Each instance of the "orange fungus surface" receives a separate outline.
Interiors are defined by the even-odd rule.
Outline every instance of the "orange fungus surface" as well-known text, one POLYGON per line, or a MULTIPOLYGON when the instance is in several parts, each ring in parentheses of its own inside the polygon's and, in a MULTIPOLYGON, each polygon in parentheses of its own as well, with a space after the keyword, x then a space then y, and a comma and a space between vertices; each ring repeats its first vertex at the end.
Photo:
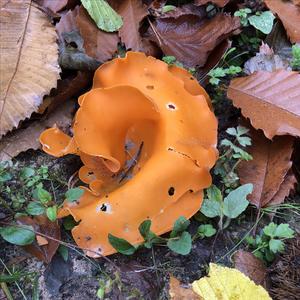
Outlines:
POLYGON ((73 138, 67 135, 55 127, 48 129, 41 134, 40 139, 44 151, 57 157, 72 153, 80 156, 83 165, 79 171, 79 178, 90 187, 84 189, 84 195, 76 202, 66 202, 59 213, 60 218, 71 214, 79 224, 71 231, 77 244, 86 250, 87 254, 96 258, 98 253, 108 255, 116 252, 107 239, 109 233, 136 245, 144 241, 137 228, 146 218, 152 221, 151 230, 157 234, 163 234, 171 229, 176 219, 182 216, 189 218, 199 210, 202 202, 203 189, 211 185, 211 177, 209 171, 213 166, 217 158, 216 144, 217 140, 217 119, 212 111, 208 95, 193 76, 185 70, 175 66, 170 67, 165 63, 152 57, 147 57, 142 53, 128 52, 125 58, 117 58, 100 66, 95 73, 92 90, 79 97, 79 108, 75 116, 73 127, 73 138))

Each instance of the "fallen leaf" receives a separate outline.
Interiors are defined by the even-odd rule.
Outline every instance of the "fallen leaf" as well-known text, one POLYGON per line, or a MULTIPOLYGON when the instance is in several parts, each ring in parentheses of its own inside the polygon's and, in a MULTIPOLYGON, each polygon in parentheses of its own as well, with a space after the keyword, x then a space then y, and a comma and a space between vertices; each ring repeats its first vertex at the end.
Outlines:
POLYGON ((36 235, 36 239, 39 246, 43 246, 48 244, 48 240, 42 236, 38 235, 36 235))
POLYGON ((45 8, 50 9, 53 13, 57 13, 65 9, 70 9, 80 2, 81 1, 75 0, 35 0, 36 3, 45 8))
POLYGON ((279 18, 282 22, 292 43, 296 43, 300 42, 300 8, 296 6, 296 5, 289 1, 277 0, 276 1, 272 0, 264 0, 264 1, 267 6, 273 13, 277 14, 279 18))
POLYGON ((171 276, 170 277, 169 286, 169 291, 170 299, 173 300, 199 300, 199 296, 195 293, 193 291, 191 288, 186 288, 182 287, 179 281, 175 277, 171 276))
POLYGON ((288 61, 284 61, 279 55, 275 54, 273 50, 266 44, 262 43, 262 45, 261 45, 258 53, 256 53, 255 57, 250 58, 249 60, 245 62, 244 68, 244 72, 249 75, 255 72, 256 71, 266 71, 270 72, 274 71, 278 69, 284 69, 290 71, 292 70, 290 66, 289 65, 288 61))
POLYGON ((197 5, 204 5, 209 3, 213 3, 220 7, 224 7, 225 5, 229 3, 230 0, 194 0, 194 3, 197 5))
POLYGON ((119 40, 117 33, 109 33, 101 30, 97 28, 97 27, 92 20, 83 7, 80 7, 78 15, 76 17, 76 23, 78 27, 80 34, 84 41, 84 45, 83 45, 87 55, 94 58, 100 62, 104 62, 112 58, 112 57, 117 51, 118 44, 119 40))
POLYGON ((43 130, 56 124, 60 128, 66 130, 70 128, 72 121, 73 113, 75 106, 73 102, 69 101, 62 105, 56 110, 51 113, 47 118, 40 120, 35 121, 26 128, 21 128, 14 131, 5 136, 1 141, 0 148, 0 161, 8 160, 14 157, 20 153, 29 149, 35 149, 35 150, 40 148, 39 136, 43 130))
POLYGON ((0 137, 18 125, 20 121, 30 116, 32 112, 37 111, 39 106, 42 102, 44 95, 48 94, 51 88, 56 87, 57 80, 59 76, 60 69, 57 62, 58 58, 55 29, 50 23, 46 16, 37 8, 33 6, 30 0, 19 1, 14 0, 1 3, 0 17, 1 48, 6 50, 1 52, 0 71, 1 75, 0 122, 0 137))
POLYGON ((227 95, 232 101, 235 107, 241 108, 242 116, 249 118, 253 127, 263 130, 266 137, 271 139, 276 135, 287 135, 300 136, 300 73, 283 70, 277 70, 273 72, 260 71, 246 77, 236 78, 232 80, 228 89, 227 95))
MULTIPOLYGON (((262 132, 251 130, 250 135, 252 139, 252 145, 248 151, 252 156, 253 160, 246 162, 242 161, 238 167, 238 172, 241 184, 252 182, 254 187, 252 193, 249 197, 248 200, 258 208, 268 206, 276 195, 278 196, 285 178, 292 165, 291 157, 293 150, 294 137, 288 136, 276 136, 273 141, 268 140, 263 134, 262 132)), ((279 203, 284 202, 284 197, 281 198, 279 203)))
POLYGON ((201 297, 203 297, 203 300, 232 299, 248 300, 249 299, 272 300, 265 289, 261 286, 256 284, 246 276, 242 273, 236 269, 224 267, 211 263, 210 265, 208 277, 204 277, 199 280, 193 282, 192 286, 194 291, 201 297))
POLYGON ((292 0, 294 4, 300 6, 300 0, 292 0))
POLYGON ((158 18, 152 23, 150 25, 148 32, 149 38, 153 41, 161 48, 165 55, 175 56, 177 60, 181 62, 186 66, 192 67, 199 66, 204 66, 209 55, 215 47, 232 34, 239 28, 240 23, 238 18, 223 14, 216 15, 214 18, 210 19, 193 14, 185 14, 176 18, 172 17, 162 17, 158 18))
POLYGON ((122 1, 117 11, 122 17, 123 21, 123 25, 119 31, 119 35, 122 41, 126 45, 126 49, 130 49, 134 51, 143 51, 144 47, 143 43, 143 39, 140 34, 139 30, 140 26, 140 22, 148 15, 147 7, 143 5, 142 1, 138 0, 126 0, 122 1))
POLYGON ((265 286, 266 281, 267 271, 265 266, 263 262, 252 254, 253 253, 241 250, 239 250, 234 254, 233 259, 235 268, 240 271, 247 276, 253 281, 257 284, 260 285, 265 286))
POLYGON ((116 31, 122 27, 123 23, 121 16, 117 14, 111 6, 104 0, 81 0, 82 4, 96 24, 98 28, 107 32, 112 32, 116 31))
POLYGON ((46 236, 42 236, 30 245, 25 246, 25 250, 34 256, 48 264, 50 263, 59 246, 59 242, 54 240, 46 237, 48 236, 57 240, 60 240, 61 236, 60 232, 60 228, 57 221, 52 223, 46 216, 40 215, 32 218, 28 216, 24 216, 17 219, 18 223, 22 225, 31 225, 35 231, 46 236), (40 245, 39 240, 41 241, 41 237, 47 240, 47 244, 40 245))

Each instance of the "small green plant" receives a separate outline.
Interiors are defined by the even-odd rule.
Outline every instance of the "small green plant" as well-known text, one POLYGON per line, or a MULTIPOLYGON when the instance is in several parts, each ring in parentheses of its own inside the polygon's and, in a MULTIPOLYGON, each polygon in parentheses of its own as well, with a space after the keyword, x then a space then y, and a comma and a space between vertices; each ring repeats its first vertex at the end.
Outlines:
POLYGON ((275 258, 277 254, 284 251, 285 246, 284 241, 287 239, 293 238, 295 233, 289 226, 289 224, 282 223, 278 225, 273 222, 264 227, 259 234, 254 237, 250 236, 246 237, 246 241, 251 249, 253 249, 252 253, 257 257, 266 262, 271 263, 275 258))
POLYGON ((296 44, 292 46, 292 58, 293 56, 291 63, 291 67, 292 65, 293 69, 298 70, 300 69, 300 45, 296 44))
POLYGON ((231 219, 235 219, 244 211, 245 211, 249 204, 247 197, 253 190, 253 184, 245 184, 231 191, 223 200, 223 196, 221 191, 214 184, 206 190, 206 196, 203 201, 202 208, 201 206, 200 212, 209 218, 219 217, 219 229, 222 230, 228 227, 230 223, 231 219))
MULTIPOLYGON (((169 65, 175 65, 182 68, 185 68, 183 64, 177 60, 174 56, 164 56, 162 59, 163 61, 169 65)), ((187 70, 193 75, 195 74, 196 70, 195 68, 188 68, 187 70)))
POLYGON ((188 226, 190 225, 190 221, 185 218, 186 217, 180 216, 175 222, 172 230, 168 238, 164 238, 157 235, 151 231, 151 220, 146 220, 140 224, 139 229, 140 234, 144 238, 144 242, 138 246, 134 246, 124 239, 119 238, 109 234, 109 241, 114 248, 120 253, 127 255, 132 255, 135 251, 141 247, 144 247, 150 249, 154 245, 165 245, 174 252, 182 255, 186 255, 190 253, 192 246, 192 241, 201 238, 209 237, 213 236, 216 232, 212 225, 208 224, 203 224, 199 226, 197 232, 192 236, 187 230, 188 226))
POLYGON ((240 9, 234 13, 235 18, 236 17, 239 17, 240 19, 241 24, 245 27, 248 26, 249 22, 248 24, 248 15, 251 14, 252 10, 249 8, 242 8, 244 9, 240 9))
POLYGON ((229 128, 225 131, 232 139, 226 138, 220 141, 220 145, 221 155, 218 160, 214 169, 214 174, 220 176, 221 181, 225 186, 228 192, 233 189, 237 187, 239 183, 239 177, 235 171, 240 162, 244 160, 247 161, 252 160, 252 156, 242 148, 244 148, 251 145, 251 138, 247 135, 249 131, 246 127, 238 126, 235 128, 229 128))
POLYGON ((228 75, 235 75, 241 72, 242 71, 241 67, 232 65, 228 68, 218 67, 209 71, 208 75, 210 76, 209 82, 213 85, 218 85, 220 81, 220 78, 222 78, 228 75))

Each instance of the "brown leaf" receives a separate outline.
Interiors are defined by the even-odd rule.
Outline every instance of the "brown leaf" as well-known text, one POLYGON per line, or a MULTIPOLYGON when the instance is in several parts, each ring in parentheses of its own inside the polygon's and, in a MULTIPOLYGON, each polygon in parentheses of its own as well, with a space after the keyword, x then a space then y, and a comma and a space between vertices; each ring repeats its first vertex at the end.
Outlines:
POLYGON ((64 130, 69 129, 72 121, 73 113, 75 106, 73 102, 69 101, 62 105, 56 110, 51 113, 46 119, 38 120, 34 122, 24 129, 18 129, 7 135, 1 140, 0 149, 0 161, 8 160, 14 157, 20 153, 29 149, 36 149, 40 148, 39 135, 40 137, 41 132, 47 128, 52 127, 55 123, 60 128, 64 130))
POLYGON ((79 6, 76 6, 74 10, 70 10, 60 18, 60 20, 56 25, 56 29, 59 37, 62 42, 64 40, 63 35, 64 33, 78 30, 76 22, 76 17, 78 14, 79 10, 79 6))
POLYGON ((37 8, 33 6, 30 0, 19 1, 15 0, 1 2, 0 19, 1 47, 2 48, 0 66, 1 81, 0 94, 0 137, 13 128, 18 126, 18 122, 28 117, 37 110, 43 99, 43 96, 49 93, 50 89, 56 86, 57 80, 59 76, 60 69, 57 62, 58 58, 55 29, 50 23, 47 17, 37 8))
POLYGON ((38 244, 38 240, 31 245, 25 246, 25 250, 34 256, 48 264, 50 263, 56 251, 59 246, 59 242, 49 238, 47 238, 48 236, 57 240, 60 240, 61 236, 60 232, 60 228, 57 221, 53 222, 49 221, 49 219, 43 215, 39 215, 32 218, 28 216, 24 216, 17 219, 18 223, 24 225, 30 225, 34 228, 35 232, 41 233, 46 236, 40 236, 47 240, 47 244, 41 245, 38 244))
POLYGON ((144 18, 148 14, 147 7, 143 5, 142 1, 138 0, 125 0, 121 2, 121 3, 117 11, 122 17, 123 21, 123 25, 119 31, 119 35, 122 41, 126 45, 126 49, 130 49, 134 51, 143 51, 144 47, 142 38, 139 31, 140 23, 144 18))
POLYGON ((294 72, 283 70, 278 70, 273 72, 260 71, 246 77, 236 78, 232 80, 228 89, 227 96, 232 100, 234 105, 239 108, 244 116, 250 119, 252 126, 258 129, 262 129, 266 137, 271 139, 276 135, 283 135, 287 134, 296 136, 300 136, 300 74, 294 72))
POLYGON ((261 260, 257 258, 251 253, 246 251, 240 250, 238 250, 234 255, 233 259, 235 268, 242 272, 257 284, 260 285, 265 286, 267 272, 266 268, 264 264, 261 260))
POLYGON ((291 41, 291 42, 296 43, 300 42, 300 8, 291 2, 290 1, 276 0, 277 1, 271 0, 264 0, 265 3, 270 10, 274 13, 278 15, 284 26, 291 41))
POLYGON ((209 3, 213 3, 220 7, 224 7, 225 5, 229 3, 230 0, 194 0, 194 3, 197 5, 204 5, 209 3))
MULTIPOLYGON (((238 165, 238 172, 241 184, 252 182, 254 186, 252 194, 249 196, 248 200, 258 208, 270 205, 275 197, 276 197, 278 203, 283 203, 285 196, 281 189, 287 190, 287 185, 283 183, 287 173, 290 169, 292 165, 291 157, 293 150, 293 146, 294 138, 289 136, 276 136, 273 141, 268 140, 260 131, 256 131, 253 129, 250 133, 252 140, 252 145, 249 149, 249 153, 253 156, 253 160, 247 162, 243 161, 238 165), (280 195, 283 198, 279 199, 280 195)), ((287 194, 290 191, 286 191, 287 194)))
POLYGON ((170 286, 169 291, 170 299, 173 300, 198 300, 202 298, 195 294, 191 288, 186 288, 182 287, 179 281, 175 277, 171 276, 170 277, 170 283, 169 281, 170 286))
POLYGON ((79 2, 80 4, 80 1, 76 0, 35 0, 39 5, 43 7, 51 10, 52 12, 57 13, 65 9, 69 9, 75 6, 79 2))
POLYGON ((117 48, 119 40, 117 33, 111 33, 103 31, 98 28, 85 9, 81 6, 78 14, 76 17, 76 23, 82 37, 84 41, 84 47, 87 54, 88 55, 96 59, 101 62, 104 62, 112 58, 113 55, 117 52, 117 48))
POLYGON ((279 55, 275 54, 273 50, 266 44, 262 43, 262 45, 261 45, 258 53, 256 53, 255 57, 250 58, 245 64, 244 67, 244 72, 249 75, 255 72, 256 71, 266 71, 270 72, 274 71, 278 69, 283 69, 291 71, 291 67, 289 65, 288 61, 283 61, 281 57, 279 55))
POLYGON ((36 239, 39 246, 43 246, 48 244, 48 240, 42 236, 40 235, 36 235, 36 239))
POLYGON ((165 17, 157 18, 151 25, 148 32, 149 38, 155 42, 161 48, 165 55, 175 56, 182 63, 187 66, 193 67, 197 65, 201 67, 205 64, 208 56, 214 48, 239 28, 240 24, 238 18, 223 14, 220 14, 211 19, 200 17, 196 15, 186 14, 176 18, 172 17, 165 17))

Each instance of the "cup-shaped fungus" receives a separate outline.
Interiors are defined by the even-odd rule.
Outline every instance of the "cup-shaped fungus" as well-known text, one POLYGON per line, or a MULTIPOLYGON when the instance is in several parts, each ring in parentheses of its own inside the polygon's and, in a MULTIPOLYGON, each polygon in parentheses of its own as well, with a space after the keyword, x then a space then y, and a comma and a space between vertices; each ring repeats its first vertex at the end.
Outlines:
POLYGON ((91 250, 86 253, 96 258, 95 251, 107 256, 116 252, 107 239, 109 234, 122 238, 133 244, 141 243, 143 239, 138 230, 139 225, 148 218, 152 221, 151 230, 159 235, 169 231, 178 217, 183 216, 189 218, 199 210, 202 202, 203 190, 211 184, 210 170, 216 161, 217 121, 212 111, 208 95, 189 72, 175 66, 170 67, 163 62, 152 57, 147 57, 142 53, 128 52, 125 58, 117 58, 100 66, 95 74, 92 89, 78 99, 80 107, 76 114, 73 127, 74 136, 70 137, 55 127, 44 131, 40 137, 44 151, 57 157, 70 153, 79 155, 83 163, 79 173, 80 179, 89 186, 79 200, 71 203, 66 201, 58 216, 63 217, 70 214, 80 223, 71 231, 78 246, 91 250))

